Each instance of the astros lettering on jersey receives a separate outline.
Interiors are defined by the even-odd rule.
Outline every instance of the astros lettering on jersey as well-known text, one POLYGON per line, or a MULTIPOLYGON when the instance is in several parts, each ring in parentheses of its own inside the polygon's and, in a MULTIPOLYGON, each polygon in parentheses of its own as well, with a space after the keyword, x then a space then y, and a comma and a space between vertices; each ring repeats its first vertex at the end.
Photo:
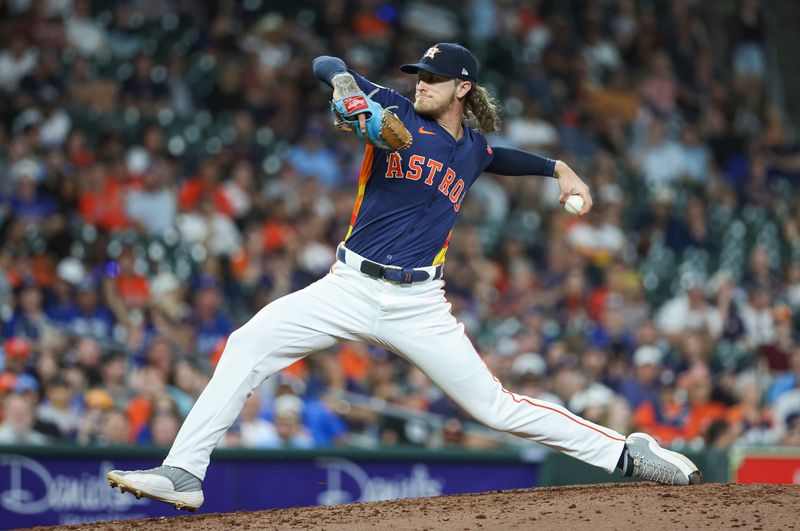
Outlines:
MULTIPOLYGON (((457 140, 434 120, 417 114, 411 101, 391 89, 376 85, 357 73, 350 71, 359 86, 366 94, 377 89, 371 98, 383 106, 397 106, 395 112, 414 136, 413 146, 400 152, 388 153, 368 144, 359 177, 358 194, 345 241, 347 248, 375 262, 406 267, 423 267, 443 264, 456 217, 468 190, 492 160, 492 151, 483 135, 465 124, 462 138, 457 140)), ((432 47, 427 53, 436 54, 432 47)))

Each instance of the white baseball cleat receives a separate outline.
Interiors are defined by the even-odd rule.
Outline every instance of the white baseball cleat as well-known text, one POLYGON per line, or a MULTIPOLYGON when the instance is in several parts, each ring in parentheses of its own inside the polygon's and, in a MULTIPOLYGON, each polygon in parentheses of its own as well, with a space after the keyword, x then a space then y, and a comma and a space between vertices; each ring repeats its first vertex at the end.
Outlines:
POLYGON ((180 468, 163 465, 152 469, 146 470, 127 471, 115 470, 106 473, 109 484, 112 488, 118 486, 122 492, 131 492, 137 499, 144 497, 170 504, 178 510, 196 511, 203 503, 204 499, 200 480, 188 472, 180 468))
POLYGON ((702 474, 691 460, 676 452, 662 448, 653 437, 644 433, 633 433, 626 438, 626 455, 623 465, 623 474, 644 479, 672 485, 702 484, 702 474))

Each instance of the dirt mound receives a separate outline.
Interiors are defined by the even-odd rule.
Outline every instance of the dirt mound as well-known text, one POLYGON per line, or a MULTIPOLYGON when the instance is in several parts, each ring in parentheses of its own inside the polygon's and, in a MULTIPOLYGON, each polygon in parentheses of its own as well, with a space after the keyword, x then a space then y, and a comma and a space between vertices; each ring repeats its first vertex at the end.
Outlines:
POLYGON ((568 529, 572 530, 627 529, 741 528, 746 529, 795 529, 798 524, 796 503, 800 496, 800 486, 756 484, 752 485, 712 484, 684 487, 671 487, 642 483, 628 483, 530 489, 322 507, 308 507, 252 512, 201 515, 98 523, 80 526, 44 527, 34 528, 40 530, 157 530, 274 529, 283 531, 293 529, 357 530, 372 531, 383 529, 402 530, 525 529, 568 529))

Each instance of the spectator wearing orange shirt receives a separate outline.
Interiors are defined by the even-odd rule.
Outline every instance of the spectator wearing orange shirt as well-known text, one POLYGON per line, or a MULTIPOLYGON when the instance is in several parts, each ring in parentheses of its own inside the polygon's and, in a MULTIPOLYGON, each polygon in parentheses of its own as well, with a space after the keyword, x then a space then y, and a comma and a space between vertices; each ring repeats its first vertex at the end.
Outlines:
POLYGON ((223 188, 219 182, 220 168, 218 162, 212 158, 206 158, 201 163, 198 171, 198 175, 185 181, 178 192, 178 202, 181 212, 195 210, 204 196, 210 196, 217 211, 229 217, 233 217, 235 212, 223 188))
POLYGON ((150 296, 149 282, 147 277, 136 272, 135 265, 134 247, 131 245, 125 245, 117 263, 112 262, 108 267, 113 270, 107 272, 112 274, 116 274, 115 286, 122 303, 128 308, 144 308, 148 303, 150 296))
POLYGON ((125 195, 123 187, 116 177, 109 174, 105 165, 98 162, 85 168, 81 172, 79 181, 82 185, 79 194, 79 210, 82 220, 86 223, 107 231, 119 230, 126 227, 128 223, 125 211, 125 195))
POLYGON ((688 399, 686 404, 687 412, 683 426, 683 437, 687 442, 704 434, 714 420, 723 419, 727 412, 727 407, 718 402, 712 401, 711 397, 713 388, 711 375, 706 365, 695 365, 688 373, 683 376, 684 380, 683 386, 688 394, 688 399))

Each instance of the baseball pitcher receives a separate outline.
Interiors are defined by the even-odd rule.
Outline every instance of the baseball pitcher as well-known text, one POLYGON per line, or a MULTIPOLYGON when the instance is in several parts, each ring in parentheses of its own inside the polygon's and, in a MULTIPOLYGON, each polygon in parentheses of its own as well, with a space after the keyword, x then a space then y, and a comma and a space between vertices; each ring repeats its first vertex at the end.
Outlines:
POLYGON ((562 203, 572 194, 583 198, 582 216, 593 207, 587 185, 564 163, 514 149, 488 146, 484 133, 496 130, 499 124, 493 100, 478 83, 478 63, 470 51, 455 43, 440 43, 428 48, 418 63, 401 66, 401 71, 417 76, 414 102, 392 90, 375 84, 347 68, 341 59, 324 56, 313 60, 314 75, 334 89, 331 109, 337 126, 364 139, 366 146, 350 227, 336 253, 337 259, 328 275, 304 289, 270 303, 230 336, 216 371, 186 419, 163 465, 146 471, 109 471, 109 484, 136 494, 171 504, 180 509, 196 510, 203 502, 202 484, 213 448, 240 413, 246 399, 265 379, 313 352, 327 349, 342 340, 361 341, 391 350, 417 366, 470 415, 494 429, 532 440, 611 472, 620 467, 623 474, 670 484, 687 485, 703 481, 697 467, 683 455, 661 448, 652 437, 641 433, 625 435, 588 421, 559 406, 508 391, 488 369, 453 314, 444 293, 443 269, 454 222, 470 187, 484 171, 504 175, 556 177, 560 186, 562 203))

